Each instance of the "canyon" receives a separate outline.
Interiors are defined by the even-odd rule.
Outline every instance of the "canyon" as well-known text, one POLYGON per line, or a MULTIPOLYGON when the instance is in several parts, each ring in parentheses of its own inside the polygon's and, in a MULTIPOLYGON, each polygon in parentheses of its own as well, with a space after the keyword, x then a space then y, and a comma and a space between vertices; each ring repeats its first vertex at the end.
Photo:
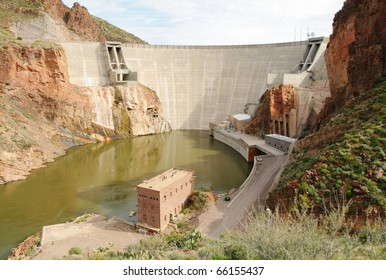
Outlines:
MULTIPOLYGON (((166 132, 172 129, 192 129, 207 130, 210 122, 227 120, 231 114, 245 113, 251 115, 251 122, 245 132, 261 137, 269 133, 278 132, 294 138, 300 138, 289 161, 294 166, 301 166, 295 172, 287 165, 278 188, 271 194, 267 204, 272 208, 282 202, 289 209, 294 198, 300 198, 318 204, 322 190, 316 189, 320 185, 321 171, 317 168, 335 165, 318 159, 327 157, 321 152, 331 144, 346 141, 343 137, 353 128, 364 129, 350 122, 351 116, 348 112, 338 126, 332 124, 353 104, 385 74, 385 28, 384 1, 349 0, 335 16, 333 33, 330 38, 310 38, 306 41, 275 44, 239 46, 162 46, 150 45, 129 33, 119 44, 119 61, 112 61, 108 43, 119 37, 121 33, 108 32, 103 22, 92 17, 85 8, 77 3, 70 9, 59 0, 35 0, 36 10, 29 8, 22 10, 30 18, 8 22, 4 30, 7 37, 0 42, 0 104, 1 108, 0 131, 0 182, 4 183, 25 177, 31 169, 39 167, 61 155, 71 146, 126 137, 166 132), (127 72, 121 81, 112 78, 112 63, 123 63, 127 72), (311 166, 299 164, 300 161, 310 162, 311 166)), ((366 168, 369 180, 381 189, 371 196, 366 196, 359 207, 363 210, 366 201, 371 201, 368 205, 384 205, 384 158, 379 158, 379 165, 366 168)), ((342 196, 364 195, 366 182, 351 178, 338 184, 335 179, 327 180, 328 188, 340 189, 342 196)), ((384 129, 384 121, 370 129, 384 129)), ((364 162, 371 158, 361 155, 364 162)), ((380 153, 384 152, 380 138, 380 153)), ((379 213, 385 210, 377 208, 379 213)))
MULTIPOLYGON (((122 45, 122 54, 130 73, 130 79, 121 84, 111 80, 105 43, 97 43, 107 39, 85 7, 75 3, 70 10, 59 1, 35 1, 38 8, 33 17, 9 23, 9 28, 18 39, 9 46, 5 44, 1 50, 1 90, 3 113, 8 117, 1 121, 2 153, 0 183, 24 178, 31 169, 40 167, 57 156, 64 154, 64 150, 75 145, 132 136, 166 132, 172 129, 208 129, 209 121, 226 119, 230 115, 245 111, 252 114, 258 105, 257 101, 267 88, 276 83, 296 83, 299 92, 297 100, 304 106, 294 108, 291 113, 292 137, 301 134, 309 112, 319 111, 328 93, 328 84, 323 55, 327 42, 322 38, 312 41, 277 44, 242 46, 151 46, 129 35, 130 42, 122 45), (315 87, 322 89, 318 95, 311 92, 315 87), (306 102, 312 97, 315 102, 306 102)), ((32 14, 29 7, 24 13, 32 14)))

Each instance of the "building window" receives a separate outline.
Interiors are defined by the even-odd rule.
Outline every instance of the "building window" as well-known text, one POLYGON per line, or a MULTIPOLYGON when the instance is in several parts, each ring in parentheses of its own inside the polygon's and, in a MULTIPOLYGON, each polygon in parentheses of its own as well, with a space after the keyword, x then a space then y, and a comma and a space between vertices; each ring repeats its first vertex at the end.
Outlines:
POLYGON ((165 222, 167 218, 167 217, 165 214, 164 219, 165 222))
POLYGON ((183 185, 181 185, 181 191, 183 189, 183 185))
POLYGON ((166 201, 166 195, 164 195, 164 201, 166 201))
POLYGON ((147 215, 145 214, 144 213, 143 218, 144 222, 147 222, 147 215))
POLYGON ((176 192, 177 194, 178 190, 176 187, 176 192))
POLYGON ((172 196, 172 192, 170 192, 170 196, 172 196))
POLYGON ((154 216, 152 216, 151 219, 154 224, 156 220, 154 216))
POLYGON ((151 210, 154 210, 154 205, 151 205, 151 210))

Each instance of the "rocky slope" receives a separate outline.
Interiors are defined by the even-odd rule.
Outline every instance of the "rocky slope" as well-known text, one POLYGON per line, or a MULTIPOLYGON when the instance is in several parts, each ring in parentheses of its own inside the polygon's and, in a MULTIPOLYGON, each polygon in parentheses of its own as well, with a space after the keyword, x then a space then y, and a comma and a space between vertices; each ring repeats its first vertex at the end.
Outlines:
POLYGON ((385 2, 381 0, 368 1, 348 0, 341 11, 335 15, 334 28, 326 54, 327 66, 332 96, 319 116, 317 131, 298 142, 284 171, 278 188, 271 193, 267 202, 269 207, 274 208, 280 206, 286 209, 302 208, 322 213, 331 209, 349 205, 349 214, 363 223, 369 218, 385 217, 386 191, 386 160, 385 156, 386 138, 386 114, 385 110, 386 92, 385 70, 385 13, 385 2))

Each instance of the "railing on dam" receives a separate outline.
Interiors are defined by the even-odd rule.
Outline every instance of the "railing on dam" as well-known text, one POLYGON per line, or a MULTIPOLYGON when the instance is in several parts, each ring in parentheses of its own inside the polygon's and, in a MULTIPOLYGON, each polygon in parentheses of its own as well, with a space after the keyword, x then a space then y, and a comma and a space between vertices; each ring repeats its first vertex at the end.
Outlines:
POLYGON ((297 42, 276 43, 258 44, 236 45, 159 45, 139 44, 123 43, 123 46, 127 47, 136 48, 147 48, 152 49, 150 48, 159 49, 225 49, 230 48, 228 49, 239 48, 254 48, 262 46, 282 47, 289 46, 298 46, 305 45, 309 42, 307 41, 295 41, 297 42))

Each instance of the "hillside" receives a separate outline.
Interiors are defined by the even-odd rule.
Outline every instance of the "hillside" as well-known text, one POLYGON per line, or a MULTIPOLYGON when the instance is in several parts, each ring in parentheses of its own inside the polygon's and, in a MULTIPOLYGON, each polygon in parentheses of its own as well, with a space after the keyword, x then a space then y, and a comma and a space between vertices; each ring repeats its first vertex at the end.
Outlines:
POLYGON ((20 44, 23 39, 33 39, 37 40, 41 39, 64 40, 103 41, 119 41, 129 43, 142 44, 146 44, 146 42, 130 33, 112 25, 106 21, 89 14, 88 10, 77 2, 70 8, 63 4, 61 0, 34 0, 30 1, 24 0, 14 0, 8 1, 4 0, 0 0, 0 42, 11 42, 20 44), (46 25, 47 30, 43 30, 46 25))

